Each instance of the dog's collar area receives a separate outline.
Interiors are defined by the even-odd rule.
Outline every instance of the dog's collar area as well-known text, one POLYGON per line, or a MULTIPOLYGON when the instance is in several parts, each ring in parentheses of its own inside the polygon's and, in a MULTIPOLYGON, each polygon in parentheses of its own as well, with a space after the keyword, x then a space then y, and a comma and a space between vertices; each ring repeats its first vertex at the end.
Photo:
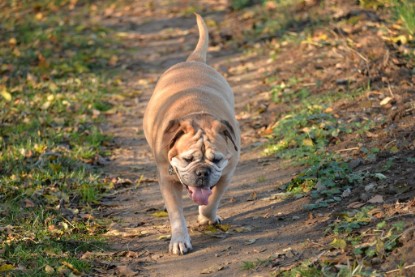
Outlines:
POLYGON ((175 171, 172 165, 169 165, 168 172, 169 175, 174 175, 175 173, 175 171))

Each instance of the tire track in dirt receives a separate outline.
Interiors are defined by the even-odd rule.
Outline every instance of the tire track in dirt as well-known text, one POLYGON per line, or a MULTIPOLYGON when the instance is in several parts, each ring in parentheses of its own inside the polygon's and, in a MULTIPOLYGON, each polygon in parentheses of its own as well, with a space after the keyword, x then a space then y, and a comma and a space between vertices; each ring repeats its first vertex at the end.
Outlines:
MULTIPOLYGON (((278 192, 278 186, 288 181, 297 170, 285 166, 273 158, 262 158, 259 146, 263 143, 255 133, 255 118, 247 110, 248 103, 260 103, 266 96, 262 81, 264 68, 268 66, 266 58, 237 52, 223 53, 211 47, 207 62, 223 74, 233 88, 236 100, 236 113, 241 124, 242 138, 242 156, 233 181, 221 204, 219 213, 224 219, 224 225, 234 231, 227 233, 211 233, 196 227, 197 206, 184 194, 184 209, 194 249, 191 253, 183 256, 174 256, 167 253, 168 240, 159 239, 171 234, 167 218, 153 216, 154 211, 162 211, 164 207, 156 178, 156 169, 142 131, 142 119, 146 104, 151 94, 157 79, 169 66, 185 59, 195 45, 197 38, 196 20, 192 15, 184 16, 171 10, 171 5, 148 14, 138 9, 122 23, 109 22, 110 26, 128 32, 128 39, 137 46, 137 59, 130 63, 126 97, 119 112, 109 117, 106 133, 113 135, 118 148, 114 150, 112 162, 105 167, 105 173, 112 178, 129 179, 124 188, 120 188, 104 199, 101 216, 114 221, 107 234, 112 248, 117 251, 129 251, 115 263, 118 268, 117 274, 122 273, 134 275, 137 271, 140 276, 197 276, 204 273, 214 276, 240 276, 249 273, 241 270, 243 262, 264 259, 287 248, 292 248, 292 260, 317 254, 312 248, 304 249, 308 240, 322 236, 317 224, 304 224, 308 215, 300 208, 307 202, 306 198, 294 200, 266 199, 278 192)), ((225 14, 221 11, 207 13, 204 17, 220 20, 225 14)), ((214 6, 206 1, 207 8, 214 6)))

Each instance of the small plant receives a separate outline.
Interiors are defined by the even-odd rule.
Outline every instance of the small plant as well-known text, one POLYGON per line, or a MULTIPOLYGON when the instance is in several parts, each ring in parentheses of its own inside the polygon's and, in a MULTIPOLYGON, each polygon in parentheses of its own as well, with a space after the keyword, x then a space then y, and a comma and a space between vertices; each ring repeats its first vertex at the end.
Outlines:
POLYGON ((258 259, 255 261, 243 261, 242 268, 244 270, 249 270, 254 269, 258 267, 267 265, 268 264, 272 262, 271 258, 267 258, 269 259, 258 259))
POLYGON ((243 261, 242 268, 244 270, 250 270, 255 268, 256 267, 255 262, 249 261, 243 261))
POLYGON ((310 93, 307 88, 295 89, 295 85, 297 85, 299 81, 295 78, 290 78, 287 83, 283 82, 279 84, 274 86, 271 90, 271 98, 274 102, 279 103, 290 103, 296 100, 300 100, 301 101, 307 98, 310 94, 310 93))
POLYGON ((325 150, 325 148, 330 141, 338 136, 341 130, 336 118, 319 105, 307 106, 297 113, 290 114, 282 118, 275 124, 273 140, 276 141, 267 148, 265 154, 276 154, 283 158, 293 159, 300 164, 313 164, 317 156, 320 156, 325 150))
POLYGON ((362 7, 367 8, 375 9, 375 10, 379 8, 384 6, 384 5, 389 3, 392 0, 360 0, 359 2, 362 7))
POLYGON ((360 210, 356 211, 350 211, 345 213, 341 215, 341 219, 331 224, 330 228, 334 234, 349 234, 355 230, 359 229, 363 226, 366 225, 372 221, 372 217, 367 213, 374 208, 368 205, 368 207, 364 207, 360 210))
POLYGON ((251 0, 230 0, 232 9, 236 10, 240 10, 247 7, 251 4, 251 0))
POLYGON ((410 35, 415 35, 415 3, 411 0, 394 0, 393 3, 394 10, 397 16, 402 22, 407 31, 410 35))
POLYGON ((303 262, 299 265, 289 270, 282 272, 276 276, 293 277, 301 276, 308 277, 319 276, 323 276, 323 273, 320 265, 319 265, 307 261, 303 262))

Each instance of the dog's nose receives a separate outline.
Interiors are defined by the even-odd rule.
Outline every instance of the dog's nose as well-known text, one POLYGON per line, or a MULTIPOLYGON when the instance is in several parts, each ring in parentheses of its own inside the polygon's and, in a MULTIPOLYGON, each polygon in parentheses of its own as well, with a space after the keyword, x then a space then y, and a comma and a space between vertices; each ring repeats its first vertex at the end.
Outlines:
POLYGON ((210 169, 208 168, 200 168, 195 171, 197 172, 195 172, 198 177, 208 177, 208 176, 210 173, 210 169))

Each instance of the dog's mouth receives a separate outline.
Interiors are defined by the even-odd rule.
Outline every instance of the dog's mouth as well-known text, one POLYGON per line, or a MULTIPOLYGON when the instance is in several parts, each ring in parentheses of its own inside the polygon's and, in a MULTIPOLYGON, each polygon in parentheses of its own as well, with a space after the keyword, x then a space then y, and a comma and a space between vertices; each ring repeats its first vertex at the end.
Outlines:
POLYGON ((208 199, 212 192, 211 188, 188 186, 186 186, 190 198, 196 203, 200 205, 207 205, 208 203, 208 199))

